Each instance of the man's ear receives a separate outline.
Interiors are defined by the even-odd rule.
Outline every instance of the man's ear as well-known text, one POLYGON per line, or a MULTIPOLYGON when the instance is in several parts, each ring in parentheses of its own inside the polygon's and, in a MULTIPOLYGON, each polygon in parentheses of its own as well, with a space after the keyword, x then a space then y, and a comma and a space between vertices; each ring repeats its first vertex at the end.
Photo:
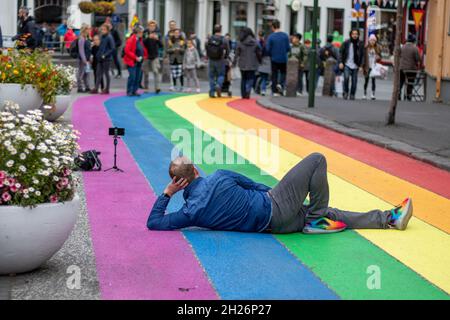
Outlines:
POLYGON ((196 178, 200 176, 199 172, 195 166, 194 167, 194 172, 195 178, 196 178))

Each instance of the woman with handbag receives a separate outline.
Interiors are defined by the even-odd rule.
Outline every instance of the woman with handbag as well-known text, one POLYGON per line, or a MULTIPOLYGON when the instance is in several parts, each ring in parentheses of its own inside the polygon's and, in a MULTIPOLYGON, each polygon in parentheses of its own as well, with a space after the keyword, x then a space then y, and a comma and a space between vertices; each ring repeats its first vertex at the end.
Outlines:
POLYGON ((377 42, 377 38, 375 34, 370 35, 368 43, 365 50, 365 56, 363 68, 364 72, 365 79, 364 90, 364 94, 363 99, 366 100, 367 98, 367 93, 368 85, 371 78, 372 84, 372 92, 371 99, 374 100, 376 99, 375 95, 376 87, 376 77, 371 76, 371 72, 376 66, 376 65, 381 58, 381 47, 377 42))

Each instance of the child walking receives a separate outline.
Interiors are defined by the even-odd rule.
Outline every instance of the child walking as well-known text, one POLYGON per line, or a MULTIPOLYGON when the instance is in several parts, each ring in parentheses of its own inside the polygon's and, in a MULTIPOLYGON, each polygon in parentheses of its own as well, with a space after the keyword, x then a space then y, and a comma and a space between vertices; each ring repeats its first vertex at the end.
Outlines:
POLYGON ((200 59, 197 48, 194 45, 193 40, 189 39, 187 42, 187 48, 184 57, 183 65, 184 67, 187 83, 186 92, 191 92, 193 88, 191 88, 191 84, 195 86, 197 93, 200 93, 200 85, 199 80, 197 76, 197 67, 200 62, 200 59))
POLYGON ((177 80, 179 79, 180 86, 178 90, 183 91, 184 82, 183 75, 183 62, 185 50, 185 41, 181 34, 181 32, 178 28, 172 31, 169 39, 167 52, 169 56, 169 60, 172 78, 173 84, 170 89, 171 91, 175 91, 177 84, 177 80))

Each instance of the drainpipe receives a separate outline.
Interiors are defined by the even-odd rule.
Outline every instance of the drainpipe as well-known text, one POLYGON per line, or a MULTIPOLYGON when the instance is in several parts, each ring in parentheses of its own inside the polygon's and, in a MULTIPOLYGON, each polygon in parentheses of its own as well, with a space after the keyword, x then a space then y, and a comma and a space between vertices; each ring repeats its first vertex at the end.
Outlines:
POLYGON ((438 103, 442 103, 441 92, 442 85, 443 69, 443 63, 444 43, 444 39, 446 31, 445 16, 446 11, 446 7, 448 2, 447 0, 443 1, 435 1, 443 6, 439 10, 441 19, 440 20, 440 24, 442 27, 438 43, 439 45, 438 64, 436 80, 436 95, 434 101, 438 103))

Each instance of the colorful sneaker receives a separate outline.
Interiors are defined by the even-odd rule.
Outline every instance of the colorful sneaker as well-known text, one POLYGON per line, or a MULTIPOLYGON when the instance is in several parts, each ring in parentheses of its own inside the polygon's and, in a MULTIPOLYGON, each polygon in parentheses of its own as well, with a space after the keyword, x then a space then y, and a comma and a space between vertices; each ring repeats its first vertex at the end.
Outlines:
POLYGON ((322 217, 306 225, 303 230, 303 233, 308 234, 320 234, 335 233, 343 231, 347 228, 346 224, 340 221, 334 221, 324 217, 322 217))
POLYGON ((412 199, 410 198, 406 198, 400 205, 395 207, 396 208, 391 209, 391 220, 389 224, 394 228, 400 230, 405 230, 407 227, 408 223, 411 218, 413 214, 413 208, 412 199))

